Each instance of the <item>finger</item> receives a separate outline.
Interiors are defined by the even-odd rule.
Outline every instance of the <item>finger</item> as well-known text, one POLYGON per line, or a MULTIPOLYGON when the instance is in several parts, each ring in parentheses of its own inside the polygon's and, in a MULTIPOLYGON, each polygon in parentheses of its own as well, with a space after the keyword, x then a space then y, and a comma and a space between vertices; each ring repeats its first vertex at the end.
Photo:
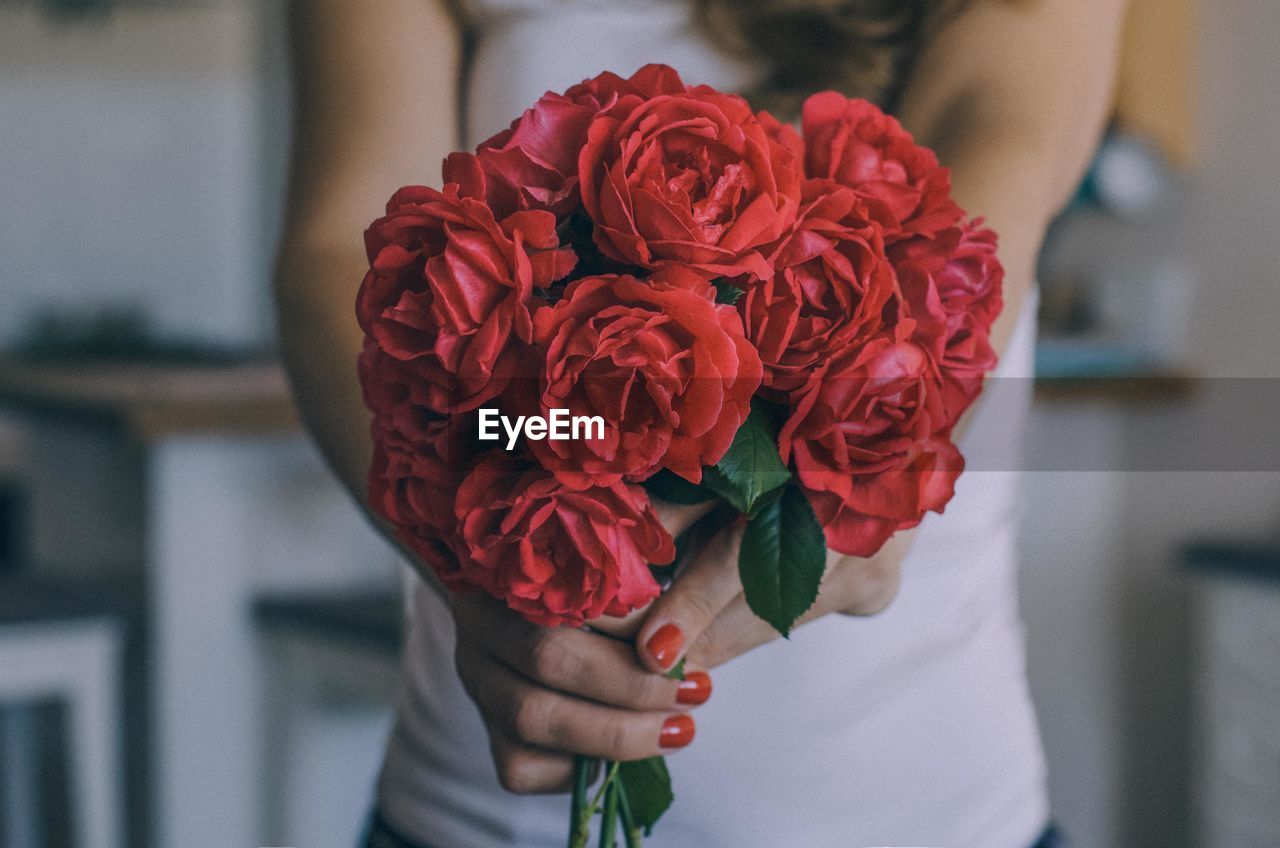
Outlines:
POLYGON ((688 661, 704 668, 712 669, 763 644, 778 638, 779 634, 767 623, 754 614, 748 606, 743 595, 739 594, 693 642, 688 651, 688 661))
POLYGON ((495 664, 483 689, 484 712, 492 716, 502 732, 523 745, 620 761, 642 759, 671 752, 687 745, 692 741, 696 724, 688 713, 638 712, 614 708, 575 698, 535 684, 503 666, 495 664))
POLYGON ((704 672, 691 670, 681 682, 653 673, 639 664, 629 642, 621 642, 608 636, 567 628, 547 628, 532 624, 489 596, 478 594, 459 599, 454 614, 459 627, 458 646, 460 675, 470 656, 491 656, 527 677, 562 692, 608 704, 641 711, 683 709, 706 703, 712 691, 711 678, 704 672))
POLYGON ((608 704, 635 710, 666 710, 703 703, 710 694, 710 680, 703 675, 690 686, 651 672, 639 664, 630 645, 605 635, 568 628, 547 628, 532 624, 488 596, 469 599, 457 613, 460 630, 459 642, 496 658, 525 677, 562 692, 608 704))
POLYGON ((574 629, 533 627, 527 637, 520 640, 495 644, 493 648, 499 659, 527 677, 552 689, 605 704, 640 711, 670 710, 680 705, 679 682, 654 673, 640 665, 630 644, 604 635, 574 629))
POLYGON ((848 615, 861 616, 872 616, 881 612, 890 605, 896 596, 900 586, 901 570, 901 557, 896 551, 887 547, 871 558, 842 556, 837 565, 829 570, 823 585, 830 599, 828 607, 848 615))
MULTIPOLYGON (((779 638, 780 634, 770 625, 755 614, 748 605, 744 596, 740 594, 721 613, 691 646, 688 652, 688 661, 702 668, 712 669, 761 645, 779 638)), ((793 629, 827 614, 830 610, 824 602, 821 590, 818 599, 793 625, 793 629)))
POLYGON ((648 605, 634 609, 624 617, 610 616, 603 616, 587 621, 586 626, 592 630, 607 634, 615 639, 623 640, 629 642, 633 641, 648 611, 648 605))
MULTIPOLYGON (((831 554, 828 569, 814 604, 800 616, 793 627, 800 626, 836 610, 852 615, 867 616, 878 614, 891 603, 898 589, 900 573, 895 559, 882 557, 858 558, 831 554)), ((763 644, 778 638, 779 634, 751 610, 743 595, 738 595, 691 646, 688 652, 689 661, 702 668, 712 669, 763 644)))
POLYGON ((720 502, 718 498, 712 498, 699 504, 689 505, 678 504, 650 497, 650 501, 662 524, 673 538, 678 537, 690 527, 697 523, 700 519, 711 512, 720 502))
POLYGON ((742 537, 742 527, 736 523, 718 532, 654 603, 637 637, 639 660, 650 670, 664 672, 676 664, 687 646, 695 642, 716 617, 742 590, 738 569, 738 554, 742 537))
POLYGON ((566 792, 571 788, 574 774, 574 756, 544 750, 517 743, 501 732, 490 732, 491 752, 498 780, 504 789, 515 794, 545 794, 566 792))

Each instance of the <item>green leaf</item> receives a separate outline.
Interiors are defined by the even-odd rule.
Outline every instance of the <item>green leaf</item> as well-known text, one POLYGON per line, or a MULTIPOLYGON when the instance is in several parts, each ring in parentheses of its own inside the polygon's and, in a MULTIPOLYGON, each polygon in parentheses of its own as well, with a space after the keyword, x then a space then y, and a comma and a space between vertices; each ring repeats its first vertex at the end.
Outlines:
POLYGON ((815 601, 825 569, 826 550, 824 533, 804 492, 797 485, 786 486, 779 497, 770 498, 749 522, 745 530, 739 557, 739 569, 746 601, 753 612, 786 637, 795 622, 815 601))
POLYGON ((744 292, 741 288, 725 281, 723 278, 712 281, 716 291, 715 303, 732 305, 735 304, 744 292))
POLYGON ((753 406, 752 411, 737 432, 729 449, 717 465, 704 471, 703 485, 719 494, 740 511, 750 515, 763 505, 764 496, 785 484, 792 477, 779 456, 776 433, 769 413, 761 407, 753 406))
POLYGON ((705 466, 703 470, 702 486, 710 490, 715 494, 720 496, 736 510, 745 513, 748 509, 745 493, 736 485, 732 482, 715 466, 705 466))
POLYGON ((621 763, 618 774, 626 793, 631 813, 636 823, 648 832, 670 806, 674 799, 669 773, 662 756, 621 763))
POLYGON ((651 497, 679 505, 694 505, 702 503, 715 497, 715 492, 693 483, 666 469, 662 469, 641 484, 651 497))
POLYGON ((685 680, 685 667, 686 657, 681 657, 678 663, 665 673, 665 677, 681 681, 685 680))

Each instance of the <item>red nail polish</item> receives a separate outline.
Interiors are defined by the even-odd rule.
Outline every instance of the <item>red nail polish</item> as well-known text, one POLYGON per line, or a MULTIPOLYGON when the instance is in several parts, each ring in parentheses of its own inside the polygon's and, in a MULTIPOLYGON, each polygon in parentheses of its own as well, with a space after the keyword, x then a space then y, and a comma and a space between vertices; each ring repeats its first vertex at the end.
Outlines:
POLYGON ((708 674, 703 671, 686 672, 685 679, 679 682, 677 697, 677 703, 685 705, 701 705, 708 700, 712 692, 712 683, 708 674))
POLYGON ((647 649, 658 664, 664 668, 669 668, 674 664, 684 644, 684 636, 681 630, 677 625, 669 623, 664 625, 652 634, 647 643, 647 649))
POLYGON ((685 713, 669 717, 663 724, 660 733, 660 746, 665 749, 686 747, 695 736, 695 724, 693 718, 685 713))

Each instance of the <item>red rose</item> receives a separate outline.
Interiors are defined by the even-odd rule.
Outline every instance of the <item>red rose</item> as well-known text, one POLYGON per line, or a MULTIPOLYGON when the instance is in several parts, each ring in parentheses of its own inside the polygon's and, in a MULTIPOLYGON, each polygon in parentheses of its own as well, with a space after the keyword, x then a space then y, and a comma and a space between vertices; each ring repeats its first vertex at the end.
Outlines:
POLYGON ((404 187, 391 198, 386 215, 373 223, 364 235, 370 268, 361 285, 356 310, 362 328, 388 356, 409 363, 428 393, 430 407, 441 412, 471 410, 500 393, 510 378, 519 354, 514 342, 527 342, 531 335, 530 300, 534 287, 544 287, 569 273, 575 261, 572 252, 559 247, 554 216, 546 212, 518 212, 498 222, 483 200, 483 176, 474 168, 465 174, 466 184, 450 183, 441 191, 420 187, 404 187))
POLYGON ((371 338, 365 338, 358 362, 358 373, 365 405, 384 426, 409 438, 416 438, 422 435, 428 422, 438 420, 440 416, 432 410, 430 387, 415 376, 412 365, 389 356, 371 338))
POLYGON ((824 92, 809 97, 803 106, 802 127, 806 148, 805 173, 810 178, 830 179, 856 190, 884 229, 887 241, 920 234, 928 235, 958 223, 964 214, 950 197, 950 175, 931 150, 916 144, 899 122, 865 100, 852 100, 834 92, 824 92))
POLYGON ((765 368, 764 384, 778 400, 802 386, 818 363, 844 347, 863 344, 883 329, 885 307, 896 294, 895 276, 885 254, 880 228, 868 220, 866 208, 852 191, 827 181, 809 180, 805 182, 803 202, 797 224, 772 259, 776 271, 766 279, 750 286, 737 303, 748 338, 756 345, 765 368))
POLYGON ((599 416, 605 421, 604 440, 540 441, 530 443, 540 462, 573 486, 620 479, 643 480, 663 466, 696 483, 701 480, 701 467, 719 462, 750 409, 750 400, 761 381, 761 365, 733 308, 712 303, 710 287, 691 274, 672 270, 648 282, 628 276, 606 275, 581 279, 569 286, 562 301, 535 314, 535 342, 546 355, 541 401, 543 409, 568 409, 572 415, 599 416), (693 287, 682 287, 663 280, 679 281, 693 287))
POLYGON ((547 210, 562 218, 578 204, 576 167, 578 154, 585 140, 587 127, 599 109, 599 103, 579 102, 564 95, 548 92, 507 129, 482 142, 476 149, 476 156, 487 177, 488 201, 499 215, 521 210, 547 210))
POLYGON ((962 226, 956 249, 950 253, 946 264, 937 281, 943 305, 949 315, 968 314, 979 324, 989 326, 995 322, 1003 307, 1002 289, 1005 270, 997 256, 998 237, 995 232, 982 226, 982 220, 974 220, 962 226))
MULTIPOLYGON (((590 123, 601 109, 615 102, 619 93, 630 88, 625 81, 613 74, 605 74, 574 87, 564 94, 548 92, 504 130, 477 145, 475 157, 486 176, 487 200, 498 216, 521 210, 548 210, 562 218, 578 205, 577 161, 590 123)), ((445 180, 450 180, 457 153, 446 160, 445 180)))
MULTIPOLYGON (((794 219, 800 191, 799 165, 790 146, 776 139, 784 130, 774 121, 767 129, 742 98, 694 86, 678 93, 660 93, 647 99, 625 98, 591 122, 578 165, 583 206, 595 224, 594 239, 605 257, 649 269, 677 263, 710 277, 766 276, 771 272, 759 249, 780 237, 794 219)), ((660 75, 652 65, 637 74, 660 75)), ((668 68, 663 79, 677 78, 668 68)))
MULTIPOLYGON (((657 94, 682 92, 685 87, 672 69, 652 64, 627 80, 607 71, 570 88, 562 94, 548 92, 504 130, 477 145, 475 158, 486 176, 486 199, 499 218, 519 210, 547 210, 562 218, 579 206, 577 167, 580 152, 586 141, 588 127, 597 114, 614 108, 624 96, 637 102, 657 94)), ((445 182, 452 181, 457 154, 446 160, 445 182)))
POLYGON ((375 417, 372 427, 374 450, 368 478, 368 495, 371 508, 393 525, 397 538, 431 567, 446 585, 454 589, 473 588, 474 584, 462 573, 455 550, 456 520, 454 506, 454 494, 463 480, 473 452, 470 436, 474 435, 475 422, 462 417, 434 417, 423 411, 412 432, 401 431, 381 416, 375 417))
POLYGON ((794 162, 797 170, 802 172, 802 167, 805 157, 805 145, 803 140, 792 124, 781 122, 768 111, 762 110, 755 114, 758 121, 771 141, 780 146, 786 151, 786 156, 794 162))
POLYGON ((937 376, 928 353, 916 345, 882 336, 865 345, 847 349, 816 368, 805 388, 795 395, 795 406, 778 439, 783 461, 794 461, 796 472, 826 530, 828 546, 848 555, 871 556, 894 531, 916 525, 928 510, 941 510, 950 498, 963 462, 945 430, 940 429, 941 415, 937 376))
POLYGON ((916 314, 929 313, 928 326, 935 337, 930 348, 939 365, 942 378, 946 422, 952 425, 980 393, 986 373, 996 367, 997 357, 990 343, 991 326, 1002 310, 1003 268, 996 255, 997 235, 977 221, 944 231, 932 239, 916 238, 895 245, 892 253, 903 292, 909 301, 929 305, 916 307, 916 314))
POLYGON ((875 554, 894 533, 917 526, 928 511, 942 512, 953 496, 955 483, 964 467, 963 457, 950 439, 945 437, 931 437, 912 444, 909 450, 879 472, 850 476, 846 492, 805 489, 807 494, 824 529, 827 547, 850 556, 869 557, 875 554))
POLYGON ((477 465, 459 487, 456 507, 463 558, 461 568, 466 577, 533 622, 544 626, 577 625, 602 615, 622 616, 656 598, 660 591, 648 564, 667 564, 675 557, 674 545, 641 488, 620 483, 581 490, 566 487, 551 474, 538 468, 523 468, 504 455, 494 455, 477 465))

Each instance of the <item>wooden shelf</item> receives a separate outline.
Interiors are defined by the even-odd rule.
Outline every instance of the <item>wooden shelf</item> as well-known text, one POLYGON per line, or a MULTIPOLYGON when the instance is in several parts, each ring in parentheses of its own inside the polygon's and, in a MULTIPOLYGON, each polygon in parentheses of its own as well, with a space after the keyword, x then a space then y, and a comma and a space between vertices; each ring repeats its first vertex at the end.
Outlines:
POLYGON ((299 423, 283 368, 275 362, 222 365, 87 362, 83 363, 42 363, 0 358, 0 406, 37 414, 121 426, 129 435, 143 441, 152 441, 172 435, 209 432, 224 433, 255 433, 299 430, 299 423))
POLYGON ((1195 394, 1197 379, 1187 373, 1168 371, 1114 376, 1036 377, 1035 396, 1037 401, 1051 403, 1099 403, 1129 405, 1146 405, 1184 402, 1195 394))

